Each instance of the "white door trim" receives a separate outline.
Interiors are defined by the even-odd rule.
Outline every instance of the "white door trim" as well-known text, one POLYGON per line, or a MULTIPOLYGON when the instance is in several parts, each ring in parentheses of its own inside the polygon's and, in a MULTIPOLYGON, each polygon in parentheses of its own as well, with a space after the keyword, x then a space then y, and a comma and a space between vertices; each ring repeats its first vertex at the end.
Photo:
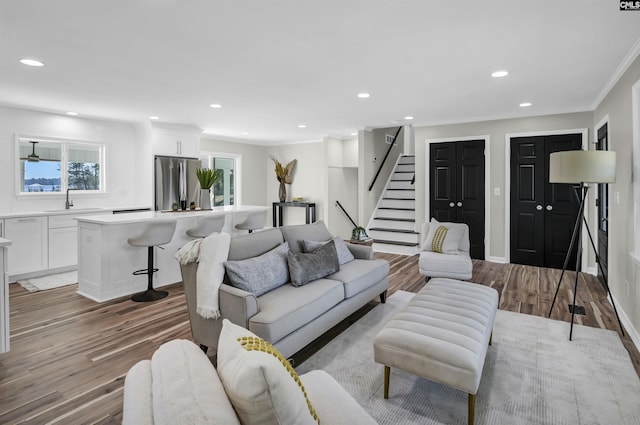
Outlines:
POLYGON ((484 246, 485 260, 490 258, 490 206, 490 176, 489 172, 490 168, 490 135, 484 135, 457 137, 426 139, 425 143, 425 192, 428 196, 425 196, 425 206, 423 222, 429 220, 430 202, 430 195, 429 191, 430 185, 430 172, 429 168, 430 164, 430 152, 429 145, 433 143, 453 142, 460 141, 484 140, 484 147, 485 169, 484 173, 485 187, 485 204, 484 219, 485 223, 484 246))
MULTIPOLYGON (((510 263, 510 200, 511 196, 510 179, 511 143, 511 138, 558 135, 578 133, 582 135, 582 149, 587 149, 588 143, 588 128, 580 128, 576 129, 570 129, 515 133, 505 133, 505 201, 504 199, 505 210, 504 234, 505 240, 505 258, 507 263, 510 263)), ((583 255, 582 262, 582 268, 584 269, 587 260, 586 251, 586 231, 582 238, 582 251, 583 255)))

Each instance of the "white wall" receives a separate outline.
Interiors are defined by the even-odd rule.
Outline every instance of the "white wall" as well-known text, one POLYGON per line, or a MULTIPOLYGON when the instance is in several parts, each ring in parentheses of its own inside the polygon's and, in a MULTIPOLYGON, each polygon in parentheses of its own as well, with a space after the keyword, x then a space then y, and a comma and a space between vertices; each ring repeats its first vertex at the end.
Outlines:
POLYGON ((143 181, 138 168, 139 163, 136 151, 137 137, 133 124, 90 119, 0 106, 0 213, 28 212, 58 209, 64 209, 65 193, 35 198, 16 195, 16 171, 15 134, 22 134, 46 137, 65 138, 106 144, 106 194, 90 195, 72 194, 74 208, 99 207, 150 207, 152 203, 152 191, 148 189, 151 182, 143 181))
POLYGON ((345 140, 340 142, 342 147, 342 167, 351 167, 358 168, 358 138, 354 138, 350 140, 345 140))
MULTIPOLYGON (((245 205, 262 205, 271 206, 271 202, 266 198, 266 192, 267 182, 264 177, 269 165, 265 159, 268 159, 266 147, 247 143, 233 142, 218 140, 209 136, 202 136, 200 144, 201 152, 213 152, 237 154, 241 155, 242 165, 242 203, 245 205)), ((268 218, 267 225, 271 225, 271 218, 268 218)))
MULTIPOLYGON (((352 226, 341 212, 336 212, 335 200, 345 201, 350 209, 357 212, 357 168, 343 168, 343 161, 355 165, 357 157, 357 139, 343 141, 328 137, 318 142, 267 146, 217 140, 203 135, 200 148, 204 152, 218 152, 240 154, 242 158, 242 167, 243 203, 249 205, 265 205, 271 207, 273 202, 277 202, 279 185, 274 172, 275 165, 269 156, 273 156, 284 165, 294 159, 298 160, 292 177, 293 181, 291 185, 286 185, 288 201, 297 196, 316 203, 316 216, 318 220, 324 220, 332 233, 343 237, 350 237, 352 226)), ((287 207, 284 211, 286 224, 303 224, 305 220, 305 208, 287 207)), ((272 225, 272 211, 270 207, 267 222, 268 227, 272 225)))
MULTIPOLYGON (((275 166, 269 155, 275 158, 284 165, 297 158, 297 164, 293 176, 292 185, 286 185, 288 202, 294 197, 302 197, 307 201, 316 203, 316 219, 327 221, 327 212, 326 197, 328 181, 326 144, 320 141, 318 142, 272 146, 268 146, 264 161, 266 168, 266 199, 269 205, 273 202, 277 202, 279 185, 274 170, 275 166)), ((284 209, 285 225, 305 223, 305 208, 288 207, 284 209)))
POLYGON ((636 111, 636 116, 632 116, 632 88, 634 84, 640 84, 640 57, 637 58, 595 110, 592 125, 596 125, 608 116, 608 127, 609 149, 617 152, 617 162, 616 183, 610 184, 609 223, 609 249, 608 264, 609 284, 614 298, 617 303, 619 313, 627 318, 635 329, 630 332, 636 346, 640 347, 640 259, 632 254, 638 251, 639 241, 635 241, 634 228, 640 224, 634 222, 634 207, 640 200, 635 199, 634 186, 639 184, 638 175, 633 173, 633 158, 640 146, 634 145, 633 123, 640 124, 640 113, 636 111), (619 199, 616 203, 616 192, 619 199))
POLYGON ((397 129, 397 127, 377 129, 371 131, 361 131, 359 134, 359 160, 360 168, 358 176, 359 180, 359 204, 360 208, 357 221, 361 226, 366 227, 382 193, 383 193, 386 183, 399 155, 403 153, 404 128, 398 135, 397 143, 392 147, 388 157, 371 191, 368 188, 372 181, 390 146, 385 143, 387 133, 394 136, 397 129))
POLYGON ((336 201, 340 201, 340 203, 351 217, 357 223, 358 212, 357 197, 357 169, 352 167, 328 167, 329 192, 328 203, 328 213, 327 224, 332 234, 339 236, 346 240, 350 238, 354 226, 336 204, 336 201))
POLYGON ((355 222, 358 218, 358 202, 357 198, 358 186, 357 152, 358 148, 358 139, 344 140, 328 137, 324 140, 327 150, 328 173, 327 200, 327 216, 326 223, 332 233, 345 239, 350 238, 353 225, 344 213, 337 205, 336 200, 340 203, 355 222))
POLYGON ((424 210, 429 189, 425 187, 425 174, 430 167, 424 162, 428 139, 454 138, 458 137, 462 138, 489 135, 490 145, 488 151, 490 158, 485 184, 489 186, 491 195, 485 200, 489 205, 489 226, 485 231, 490 234, 490 244, 485 253, 485 258, 498 259, 504 259, 508 249, 505 245, 505 220, 509 219, 505 214, 505 203, 509 201, 509 194, 505 193, 505 174, 507 165, 506 158, 506 135, 515 133, 542 132, 557 130, 588 128, 591 135, 593 124, 593 112, 587 112, 579 113, 478 122, 415 128, 416 194, 416 221, 421 222, 427 219, 429 212, 424 210), (500 196, 494 196, 494 188, 500 189, 500 196))

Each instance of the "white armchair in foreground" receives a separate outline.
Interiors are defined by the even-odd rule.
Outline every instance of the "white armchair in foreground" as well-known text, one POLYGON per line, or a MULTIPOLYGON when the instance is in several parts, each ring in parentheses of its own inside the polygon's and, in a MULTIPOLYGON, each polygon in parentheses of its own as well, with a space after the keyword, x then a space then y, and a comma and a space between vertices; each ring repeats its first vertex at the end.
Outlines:
POLYGON ((459 223, 439 222, 433 218, 429 221, 423 223, 421 237, 421 248, 419 262, 419 272, 427 279, 434 277, 450 278, 462 280, 469 280, 472 276, 472 263, 469 251, 470 246, 469 239, 469 229, 467 224, 459 223))

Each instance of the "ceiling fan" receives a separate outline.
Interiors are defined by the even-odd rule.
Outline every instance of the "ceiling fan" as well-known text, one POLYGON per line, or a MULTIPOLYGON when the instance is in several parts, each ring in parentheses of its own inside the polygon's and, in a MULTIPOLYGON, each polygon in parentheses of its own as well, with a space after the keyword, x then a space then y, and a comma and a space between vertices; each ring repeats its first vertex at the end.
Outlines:
POLYGON ((39 157, 35 152, 35 145, 40 142, 34 141, 33 141, 28 142, 33 144, 33 148, 32 153, 27 156, 27 161, 30 162, 39 162, 40 158, 39 157))

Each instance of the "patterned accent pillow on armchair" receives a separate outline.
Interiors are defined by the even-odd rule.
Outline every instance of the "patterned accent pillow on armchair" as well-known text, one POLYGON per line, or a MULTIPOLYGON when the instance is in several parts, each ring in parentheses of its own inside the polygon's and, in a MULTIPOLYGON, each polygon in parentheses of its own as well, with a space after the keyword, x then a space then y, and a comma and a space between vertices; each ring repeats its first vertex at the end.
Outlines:
POLYGON ((464 235, 464 225, 457 223, 439 222, 434 218, 432 218, 429 227, 429 232, 422 245, 422 250, 436 252, 446 254, 458 254, 461 241, 464 235))

